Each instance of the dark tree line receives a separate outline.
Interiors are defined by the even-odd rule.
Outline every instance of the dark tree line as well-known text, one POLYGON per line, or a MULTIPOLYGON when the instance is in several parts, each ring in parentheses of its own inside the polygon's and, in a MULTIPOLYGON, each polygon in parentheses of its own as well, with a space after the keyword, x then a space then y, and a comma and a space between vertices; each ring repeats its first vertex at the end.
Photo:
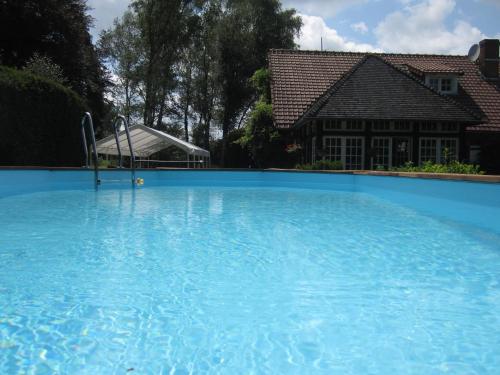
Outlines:
POLYGON ((61 69, 61 82, 81 95, 96 115, 97 122, 105 113, 105 106, 103 95, 106 83, 104 72, 99 57, 91 39, 89 32, 92 20, 89 15, 85 0, 1 0, 0 5, 0 64, 20 69, 28 66, 31 71, 38 72, 44 68, 53 66, 52 70, 61 69))

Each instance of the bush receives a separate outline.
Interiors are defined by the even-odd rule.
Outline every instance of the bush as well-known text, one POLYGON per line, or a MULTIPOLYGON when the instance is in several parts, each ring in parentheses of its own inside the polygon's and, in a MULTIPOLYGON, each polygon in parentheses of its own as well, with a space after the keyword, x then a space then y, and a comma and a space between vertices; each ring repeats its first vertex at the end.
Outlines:
POLYGON ((86 107, 82 99, 73 91, 57 83, 31 73, 0 66, 0 164, 9 165, 81 166, 84 160, 81 143, 80 122, 86 107))
POLYGON ((463 163, 456 161, 452 161, 446 164, 437 164, 427 161, 420 166, 416 166, 411 162, 407 162, 403 167, 392 168, 391 171, 404 172, 414 172, 437 173, 442 173, 465 174, 484 174, 484 172, 480 170, 480 167, 476 165, 463 163))
POLYGON ((335 161, 321 160, 315 162, 311 164, 300 164, 296 165, 295 169, 308 170, 343 170, 343 163, 340 161, 335 161))

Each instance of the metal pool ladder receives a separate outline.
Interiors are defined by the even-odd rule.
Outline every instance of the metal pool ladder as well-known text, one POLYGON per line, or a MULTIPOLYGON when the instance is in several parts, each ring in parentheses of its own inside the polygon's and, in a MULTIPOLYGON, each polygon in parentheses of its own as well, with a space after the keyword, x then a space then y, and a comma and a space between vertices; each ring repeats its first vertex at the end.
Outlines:
MULTIPOLYGON (((101 183, 106 181, 111 182, 119 182, 122 180, 101 180, 99 177, 98 160, 98 156, 94 130, 93 126, 92 115, 87 111, 81 121, 81 130, 83 145, 85 156, 85 167, 90 169, 89 162, 88 148, 85 125, 88 125, 91 140, 94 168, 94 180, 96 189, 101 183)), ((119 168, 123 168, 123 159, 119 139, 119 125, 121 121, 124 126, 130 153, 130 166, 132 187, 136 187, 135 166, 136 162, 129 130, 128 122, 123 115, 118 115, 113 124, 113 128, 115 137, 119 160, 119 168)))
POLYGON ((97 149, 94 130, 92 118, 91 114, 89 112, 85 112, 81 122, 81 131, 83 146, 85 157, 85 168, 89 169, 89 157, 85 126, 86 128, 86 124, 89 129, 91 140, 93 158, 94 168, 94 179, 96 188, 100 184, 98 166, 98 160, 97 149))
POLYGON ((113 124, 114 133, 117 149, 119 160, 118 168, 123 168, 123 160, 119 138, 119 134, 120 130, 119 123, 123 123, 130 154, 130 165, 132 185, 134 187, 136 186, 135 167, 136 162, 131 139, 128 122, 126 118, 122 115, 118 115, 116 119, 113 124))

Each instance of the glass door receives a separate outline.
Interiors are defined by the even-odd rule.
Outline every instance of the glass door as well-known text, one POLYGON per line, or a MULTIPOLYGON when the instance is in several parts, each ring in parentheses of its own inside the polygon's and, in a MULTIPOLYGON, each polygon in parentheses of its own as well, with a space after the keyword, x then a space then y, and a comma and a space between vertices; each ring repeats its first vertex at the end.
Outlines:
POLYGON ((392 167, 398 167, 403 165, 411 160, 411 142, 409 137, 393 137, 392 142, 392 167))

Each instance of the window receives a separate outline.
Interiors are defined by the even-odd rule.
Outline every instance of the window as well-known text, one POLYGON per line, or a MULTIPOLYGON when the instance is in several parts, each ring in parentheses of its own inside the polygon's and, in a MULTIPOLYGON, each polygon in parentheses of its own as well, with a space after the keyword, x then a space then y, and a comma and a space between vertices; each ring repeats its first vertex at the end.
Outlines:
POLYGON ((441 81, 441 89, 440 87, 441 92, 451 92, 452 90, 452 80, 449 78, 442 78, 441 81))
POLYGON ((435 163, 437 162, 437 139, 426 138, 428 139, 421 138, 420 141, 420 162, 422 163, 428 161, 435 163))
POLYGON ((457 156, 458 152, 457 147, 458 142, 457 139, 441 139, 440 158, 441 163, 446 163, 452 161, 457 160, 457 156))
POLYGON ((374 137, 372 140, 372 150, 373 154, 372 159, 372 168, 376 169, 381 167, 386 168, 402 166, 412 158, 410 158, 411 148, 410 137, 374 137))
POLYGON ((325 159, 333 161, 341 161, 345 169, 363 169, 364 147, 364 137, 339 137, 327 136, 322 139, 324 139, 325 159))
POLYGON ((354 130, 359 131, 364 129, 363 122, 364 121, 358 120, 347 120, 345 125, 345 129, 348 130, 354 130))
POLYGON ((324 146, 327 160, 336 161, 342 161, 342 138, 340 137, 325 137, 324 140, 324 146))
POLYGON ((393 137, 391 141, 392 141, 392 155, 391 166, 396 167, 402 166, 406 163, 411 160, 411 142, 410 138, 406 137, 393 137))
POLYGON ((391 126, 390 121, 386 120, 376 120, 372 122, 372 129, 375 131, 389 131, 391 130, 391 126))
POLYGON ((372 125, 372 129, 374 132, 395 131, 407 132, 412 130, 412 125, 410 122, 406 121, 379 120, 375 120, 370 122, 372 125))
POLYGON ((459 124, 455 122, 445 122, 447 123, 435 122, 427 121, 425 122, 421 122, 420 125, 420 131, 423 132, 443 132, 458 133, 459 131, 459 124))
POLYGON ((420 138, 420 163, 428 161, 435 163, 444 163, 458 159, 458 139, 454 138, 420 138))
POLYGON ((374 154, 372 161, 372 168, 376 169, 381 167, 384 168, 389 168, 391 165, 391 138, 387 137, 384 138, 378 137, 372 139, 372 146, 374 154))
POLYGON ((411 123, 407 121, 396 121, 394 124, 394 130, 397 131, 411 131, 412 127, 411 123))
POLYGON ((344 165, 347 170, 353 170, 362 169, 363 165, 363 155, 364 157, 363 148, 363 143, 364 139, 357 137, 355 138, 345 138, 345 161, 344 165))
POLYGON ((342 130, 342 124, 341 120, 325 120, 324 125, 324 130, 342 130))
POLYGON ((420 125, 420 131, 423 132, 434 132, 438 131, 438 127, 437 123, 433 122, 422 122, 420 125))
POLYGON ((340 120, 334 119, 336 120, 325 120, 324 125, 324 130, 328 131, 331 130, 341 130, 360 131, 364 130, 364 124, 362 120, 340 120))
POLYGON ((437 91, 439 91, 439 79, 435 78, 431 78, 429 81, 429 83, 430 87, 437 91))
POLYGON ((457 132, 459 131, 459 127, 458 123, 441 123, 441 131, 444 132, 457 132))
POLYGON ((458 82, 456 77, 448 75, 449 76, 431 76, 427 75, 425 79, 426 84, 433 89, 439 92, 447 94, 456 94, 457 90, 458 82))

